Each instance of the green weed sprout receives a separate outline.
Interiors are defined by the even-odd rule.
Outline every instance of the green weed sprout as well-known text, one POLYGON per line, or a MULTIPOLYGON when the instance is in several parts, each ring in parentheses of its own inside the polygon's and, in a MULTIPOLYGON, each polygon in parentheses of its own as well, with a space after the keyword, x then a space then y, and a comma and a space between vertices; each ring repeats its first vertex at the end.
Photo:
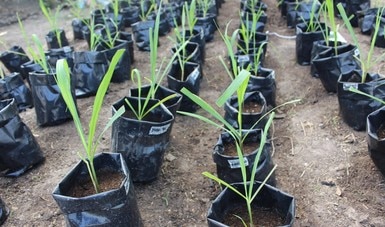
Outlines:
POLYGON ((125 50, 118 50, 113 57, 109 67, 99 87, 94 101, 91 119, 89 124, 88 135, 84 129, 80 120, 79 114, 71 91, 71 85, 70 70, 65 59, 58 60, 56 67, 56 74, 57 72, 56 80, 63 98, 71 114, 78 134, 84 148, 84 152, 79 152, 77 153, 81 159, 86 165, 96 193, 100 192, 99 184, 93 161, 100 141, 103 135, 116 119, 124 113, 124 108, 120 108, 107 123, 102 132, 96 137, 96 131, 102 105, 106 93, 115 68, 124 51, 125 50))
POLYGON ((373 60, 373 56, 374 48, 377 37, 379 30, 382 14, 383 16, 384 8, 380 8, 382 9, 377 11, 375 27, 374 28, 374 32, 371 41, 370 47, 368 52, 364 58, 363 52, 364 54, 364 50, 360 44, 348 17, 341 3, 340 2, 337 6, 337 7, 344 22, 347 27, 348 30, 350 35, 359 51, 359 57, 356 57, 360 64, 362 73, 361 76, 361 83, 365 83, 367 74, 372 67, 381 60, 382 60, 385 55, 385 54, 380 55, 379 57, 373 60))

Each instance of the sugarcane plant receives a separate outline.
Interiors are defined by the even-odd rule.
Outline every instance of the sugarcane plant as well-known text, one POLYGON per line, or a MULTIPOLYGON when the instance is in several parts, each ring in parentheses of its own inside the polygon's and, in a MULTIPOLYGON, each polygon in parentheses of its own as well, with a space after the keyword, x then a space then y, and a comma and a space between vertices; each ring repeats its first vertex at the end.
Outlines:
MULTIPOLYGON (((180 91, 189 98, 206 112, 209 114, 210 118, 197 114, 188 112, 178 111, 178 113, 195 118, 215 127, 227 132, 232 136, 235 142, 238 158, 240 165, 244 189, 244 193, 243 193, 235 188, 230 184, 208 172, 203 172, 203 175, 227 187, 244 199, 246 204, 249 218, 249 225, 254 226, 252 215, 252 203, 266 182, 274 171, 276 167, 275 165, 256 191, 253 189, 256 171, 257 171, 259 160, 267 140, 267 135, 275 114, 273 111, 283 105, 300 101, 298 100, 290 101, 275 108, 263 115, 251 128, 252 129, 264 118, 269 115, 268 120, 262 132, 261 140, 259 146, 253 165, 251 174, 249 179, 247 176, 246 164, 244 158, 243 148, 245 140, 249 134, 250 130, 245 133, 242 129, 242 110, 248 81, 251 75, 249 71, 242 69, 223 93, 216 102, 217 107, 222 107, 229 98, 235 93, 237 93, 238 103, 238 115, 237 119, 238 123, 238 127, 233 126, 224 119, 221 114, 216 111, 215 108, 205 101, 185 88, 180 91)), ((246 223, 242 220, 244 224, 246 223)))
POLYGON ((366 78, 369 71, 373 66, 383 59, 384 59, 385 53, 374 59, 373 58, 374 49, 376 40, 379 30, 381 19, 382 16, 385 8, 380 8, 377 12, 376 19, 376 23, 375 23, 373 36, 372 36, 369 50, 366 54, 366 57, 364 54, 364 50, 361 44, 360 44, 348 17, 341 3, 340 2, 337 6, 337 7, 342 18, 345 24, 354 43, 359 51, 359 56, 354 56, 360 64, 361 72, 361 83, 365 83, 366 82, 366 78))
POLYGON ((334 0, 325 0, 321 7, 321 12, 323 13, 323 17, 325 21, 325 22, 328 26, 325 27, 325 32, 323 32, 325 38, 324 39, 327 46, 330 46, 330 42, 333 41, 334 46, 333 47, 335 55, 338 55, 338 48, 337 50, 338 42, 338 36, 339 32, 338 32, 340 27, 337 23, 335 17, 335 7, 334 0), (329 32, 329 28, 330 26, 330 30, 329 32))
POLYGON ((62 48, 62 41, 60 37, 61 37, 61 30, 59 29, 58 20, 59 13, 62 8, 63 7, 59 5, 53 13, 49 6, 48 8, 44 2, 44 0, 39 0, 39 5, 42 12, 45 17, 50 25, 51 29, 55 35, 56 38, 60 48, 62 48))
POLYGON ((89 175, 96 193, 100 193, 100 189, 96 171, 94 167, 94 157, 97 151, 98 146, 103 135, 116 119, 124 113, 124 107, 120 108, 107 123, 99 135, 96 134, 100 113, 104 98, 108 88, 115 68, 119 60, 123 54, 124 50, 123 49, 117 51, 113 57, 108 69, 99 87, 93 104, 92 113, 88 129, 86 131, 82 124, 71 89, 71 81, 70 70, 65 59, 58 60, 56 67, 56 81, 62 96, 71 114, 79 137, 83 146, 83 152, 77 152, 82 161, 86 164, 89 175))
POLYGON ((32 34, 31 37, 28 37, 23 24, 18 14, 17 13, 17 17, 20 30, 27 46, 26 51, 31 57, 33 60, 33 62, 39 64, 40 66, 46 74, 49 74, 51 70, 51 67, 48 62, 46 56, 42 43, 36 34, 32 34))
MULTIPOLYGON (((161 62, 159 69, 157 66, 158 50, 159 32, 160 14, 161 13, 157 13, 154 30, 153 28, 149 28, 150 52, 150 78, 144 78, 150 82, 150 87, 149 91, 144 99, 144 103, 138 98, 138 104, 136 109, 134 106, 129 100, 125 100, 130 109, 134 114, 138 120, 142 120, 152 110, 157 107, 176 96, 176 94, 169 95, 158 102, 152 106, 148 106, 151 99, 155 99, 155 94, 160 85, 160 83, 164 77, 165 77, 178 53, 174 53, 169 62, 164 69, 162 67, 166 59, 162 59, 162 64, 161 62)), ((132 81, 136 83, 138 88, 138 97, 142 97, 142 90, 141 92, 142 84, 142 79, 141 72, 136 68, 132 70, 131 77, 132 81)), ((178 48, 177 52, 178 52, 185 47, 185 43, 178 48)), ((162 5, 160 3, 159 12, 162 8, 162 5)))

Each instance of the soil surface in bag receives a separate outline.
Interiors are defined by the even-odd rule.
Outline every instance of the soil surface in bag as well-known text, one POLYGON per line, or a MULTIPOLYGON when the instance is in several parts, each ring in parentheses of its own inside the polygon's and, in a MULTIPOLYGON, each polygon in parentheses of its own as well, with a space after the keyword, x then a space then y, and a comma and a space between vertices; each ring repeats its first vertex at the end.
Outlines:
MULTIPOLYGON (((35 109, 37 125, 42 126, 52 126, 61 124, 73 118, 72 117, 62 96, 59 88, 54 77, 55 75, 51 73, 47 74, 42 71, 40 72, 36 72, 30 73, 31 92, 32 94, 35 109)), ((74 84, 73 84, 71 89, 74 89, 74 84)))
POLYGON ((8 177, 17 177, 21 175, 31 168, 35 167, 45 159, 40 147, 31 131, 26 124, 24 124, 18 114, 18 110, 14 99, 0 100, 0 171, 5 171, 3 174, 8 177))
POLYGON ((10 99, 14 98, 17 105, 19 111, 23 111, 27 109, 28 108, 32 108, 33 106, 33 101, 31 92, 29 89, 25 84, 22 78, 19 73, 13 73, 9 75, 6 75, 4 79, 0 79, 0 99, 10 99))
POLYGON ((367 134, 368 148, 370 156, 374 163, 385 177, 385 139, 384 141, 385 135, 385 107, 381 107, 381 108, 369 114, 367 120, 367 134))
POLYGON ((18 46, 13 46, 7 51, 1 52, 0 59, 6 68, 11 72, 20 72, 20 69, 21 65, 25 63, 30 61, 29 57, 26 54, 22 47, 18 46))
MULTIPOLYGON (((169 138, 172 127, 174 116, 167 109, 164 105, 160 105, 149 112, 143 120, 138 120, 126 102, 126 99, 134 108, 138 109, 138 98, 134 97, 127 97, 120 100, 113 105, 113 114, 124 105, 126 112, 113 123, 112 128, 112 151, 117 152, 122 154, 129 168, 133 182, 150 182, 154 180, 158 177, 163 162, 164 154, 169 143, 169 138)), ((147 108, 154 105, 159 100, 150 100, 147 108)), ((144 99, 139 99, 143 102, 144 102, 144 99)))
MULTIPOLYGON (((262 94, 258 90, 253 92, 247 92, 245 95, 242 110, 241 116, 242 120, 242 129, 252 129, 263 128, 266 123, 266 118, 267 117, 263 118, 267 111, 267 106, 266 101, 262 94)), ((232 96, 225 104, 225 113, 224 117, 227 122, 231 124, 235 128, 239 128, 238 121, 239 105, 237 96, 232 96)))
POLYGON ((384 105, 376 101, 371 98, 349 91, 349 87, 353 86, 360 91, 364 92, 381 99, 385 99, 385 80, 380 75, 376 74, 368 74, 364 83, 361 83, 361 71, 356 71, 349 73, 341 75, 338 82, 338 100, 340 108, 342 119, 350 126, 354 129, 360 131, 366 129, 366 119, 369 114, 384 105))
POLYGON ((89 181, 89 176, 87 168, 84 162, 80 161, 61 181, 53 191, 53 197, 65 215, 68 226, 118 226, 141 227, 142 223, 137 204, 135 192, 127 166, 120 154, 102 153, 94 157, 94 164, 99 181, 102 188, 102 192, 95 194, 93 185, 85 182, 89 181), (73 197, 74 192, 76 197, 73 197))
MULTIPOLYGON (((293 197, 278 189, 272 186, 265 184, 252 202, 252 207, 258 207, 257 210, 264 210, 275 211, 267 215, 263 218, 272 217, 273 219, 278 218, 278 220, 270 220, 262 219, 269 223, 267 226, 282 226, 289 227, 293 225, 295 218, 295 202, 293 197)), ((225 218, 232 215, 236 211, 241 211, 244 209, 238 209, 242 206, 246 206, 244 199, 230 189, 226 188, 214 200, 209 210, 207 218, 209 227, 241 226, 243 226, 239 219, 238 225, 231 225, 234 223, 226 223, 225 218)), ((244 190, 244 185, 241 183, 236 183, 231 185, 242 193, 244 190)), ((257 190, 261 183, 262 182, 257 181, 253 187, 253 191, 257 190)), ((259 223, 257 219, 253 224, 259 225, 264 223, 259 223)), ((245 214, 235 214, 245 218, 245 214)), ((256 215, 259 217, 260 213, 256 215)), ((243 220, 248 220, 247 218, 243 220)))

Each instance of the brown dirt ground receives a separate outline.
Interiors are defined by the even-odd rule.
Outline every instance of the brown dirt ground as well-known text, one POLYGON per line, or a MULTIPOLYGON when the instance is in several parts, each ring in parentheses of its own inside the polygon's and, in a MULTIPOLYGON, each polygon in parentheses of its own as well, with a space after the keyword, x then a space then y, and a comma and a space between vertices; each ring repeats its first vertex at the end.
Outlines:
MULTIPOLYGON (((273 160, 278 166, 276 173, 279 188, 296 197, 296 217, 295 226, 385 226, 385 180, 373 164, 368 154, 364 132, 357 132, 348 127, 341 119, 336 95, 326 93, 319 80, 311 77, 309 67, 300 66, 296 63, 295 52, 295 40, 270 35, 265 67, 275 69, 278 91, 278 103, 300 98, 300 103, 280 109, 280 115, 284 117, 275 120, 273 139, 273 160), (321 182, 330 182, 332 186, 326 186, 321 182)), ((178 115, 172 132, 170 144, 158 179, 149 184, 135 186, 142 218, 145 226, 207 226, 205 218, 210 203, 219 191, 218 186, 201 175, 203 171, 215 172, 215 166, 210 155, 219 135, 219 131, 196 120, 178 115)), ((8 178, 0 178, 0 195, 12 211, 4 226, 65 226, 64 218, 51 196, 53 188, 67 172, 79 160, 76 153, 81 147, 72 122, 58 126, 41 128, 36 125, 34 108, 20 114, 25 123, 30 127, 37 139, 46 157, 45 163, 16 179, 8 178)), ((204 71, 205 76, 201 85, 201 97, 212 104, 229 83, 229 79, 218 60, 218 56, 226 57, 226 50, 217 32, 214 41, 207 44, 204 71)), ((275 0, 267 0, 269 21, 265 30, 289 36, 294 35, 294 30, 286 28, 284 18, 281 17, 275 0)), ((135 86, 129 81, 124 83, 111 85, 110 93, 106 97, 101 116, 102 120, 106 120, 110 115, 111 103, 128 94, 128 88, 135 86)), ((226 23, 232 20, 231 29, 235 29, 239 24, 238 15, 239 1, 228 0, 221 9, 218 19, 220 27, 224 29, 226 23)), ((30 16, 24 22, 28 32, 37 34, 42 39, 49 29, 47 23, 40 14, 31 12, 30 16)), ((16 23, 5 27, 0 27, 0 39, 9 46, 17 44, 25 46, 16 23)), ((78 50, 83 50, 87 47, 84 41, 73 41, 70 25, 72 18, 68 12, 64 10, 61 22, 72 45, 78 50)), ((135 66, 141 70, 144 76, 149 71, 149 53, 135 51, 135 66)), ((90 117, 93 97, 77 100, 84 122, 90 117)), ((169 57, 172 44, 166 37, 161 37, 160 56, 169 57)), ((107 132, 100 146, 100 151, 108 152, 110 145, 110 137, 107 132)), ((12 10, 22 10, 30 7, 30 1, 13 1, 19 3, 12 10)), ((368 46, 370 37, 360 36, 361 42, 368 46)), ((0 3, 2 9, 8 4, 11 0, 0 3)), ((384 51, 376 48, 375 55, 384 51)), ((4 19, 4 13, 0 13, 0 19, 4 19)), ((341 32, 349 40, 346 31, 341 32)), ((382 62, 374 70, 382 68, 382 62)), ((2 51, 7 47, 0 47, 2 51)))

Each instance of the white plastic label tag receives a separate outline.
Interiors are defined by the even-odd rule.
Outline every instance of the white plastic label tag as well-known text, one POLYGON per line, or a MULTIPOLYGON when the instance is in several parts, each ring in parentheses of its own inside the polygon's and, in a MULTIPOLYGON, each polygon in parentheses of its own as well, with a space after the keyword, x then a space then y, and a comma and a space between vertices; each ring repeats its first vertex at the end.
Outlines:
POLYGON ((166 132, 170 126, 171 125, 170 123, 162 126, 155 126, 151 127, 149 134, 150 135, 160 135, 166 132))
MULTIPOLYGON (((230 166, 231 170, 232 169, 240 168, 241 167, 239 159, 231 159, 233 160, 228 160, 228 162, 230 166)), ((244 159, 245 166, 248 166, 249 165, 248 160, 245 156, 244 159)))

